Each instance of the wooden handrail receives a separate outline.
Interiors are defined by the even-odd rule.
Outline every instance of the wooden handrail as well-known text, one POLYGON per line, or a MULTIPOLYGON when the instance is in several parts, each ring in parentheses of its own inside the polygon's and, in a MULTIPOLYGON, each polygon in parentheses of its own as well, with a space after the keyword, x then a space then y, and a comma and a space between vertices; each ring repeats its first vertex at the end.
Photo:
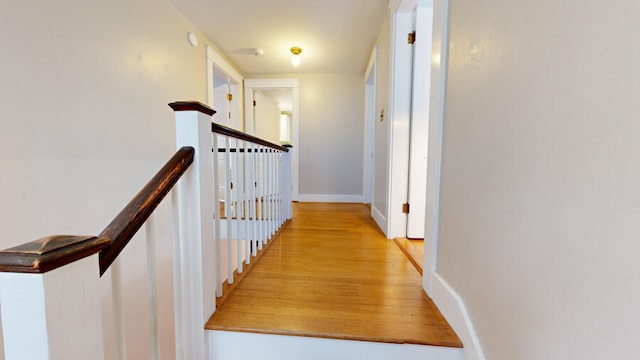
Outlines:
POLYGON ((0 272, 29 273, 44 273, 58 268, 94 254, 102 250, 108 243, 107 239, 91 236, 56 235, 43 238, 0 251, 0 272))
POLYGON ((168 104, 175 112, 182 111, 196 111, 212 116, 217 112, 206 105, 196 101, 177 101, 168 104))
POLYGON ((251 135, 245 133, 216 123, 212 123, 212 132, 222 135, 229 136, 238 139, 254 143, 272 148, 281 151, 286 152, 290 151, 285 147, 281 146, 251 135))
POLYGON ((191 147, 183 147, 177 152, 116 217, 98 236, 55 235, 43 238, 0 251, 0 272, 37 273, 44 273, 58 268, 89 256, 99 251, 100 274, 102 275, 175 184, 193 161, 195 150, 191 147))
MULTIPOLYGON (((212 132, 219 134, 254 143, 276 149, 284 152, 288 152, 287 148, 270 142, 234 129, 212 122, 212 132)), ((217 112, 205 104, 195 101, 178 101, 167 104, 175 111, 197 111, 212 116, 217 112)))
POLYGON ((193 161, 195 150, 191 147, 180 148, 176 153, 113 220, 97 237, 109 239, 109 244, 99 253, 100 272, 101 276, 105 272, 151 214, 177 182, 193 161))

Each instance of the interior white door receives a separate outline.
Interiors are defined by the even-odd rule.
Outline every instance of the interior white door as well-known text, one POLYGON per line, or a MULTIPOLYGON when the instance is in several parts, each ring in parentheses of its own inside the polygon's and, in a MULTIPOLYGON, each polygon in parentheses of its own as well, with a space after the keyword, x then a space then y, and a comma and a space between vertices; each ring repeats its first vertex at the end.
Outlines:
POLYGON ((428 148, 429 110, 431 72, 431 58, 432 36, 433 8, 418 6, 416 10, 416 35, 414 45, 414 54, 412 103, 410 133, 409 178, 408 200, 409 206, 409 213, 407 217, 407 238, 424 239, 426 199, 428 148))
POLYGON ((214 66, 213 93, 213 102, 212 106, 216 112, 213 116, 213 121, 218 124, 229 126, 229 113, 227 95, 229 93, 228 77, 220 70, 214 66))

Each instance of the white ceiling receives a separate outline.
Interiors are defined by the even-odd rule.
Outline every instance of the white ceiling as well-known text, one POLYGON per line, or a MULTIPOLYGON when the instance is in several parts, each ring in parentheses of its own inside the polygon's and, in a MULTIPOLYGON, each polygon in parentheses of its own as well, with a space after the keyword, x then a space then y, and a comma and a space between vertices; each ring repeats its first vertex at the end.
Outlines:
POLYGON ((364 73, 371 51, 387 10, 388 0, 168 0, 192 22, 226 55, 235 63, 244 74, 328 73, 364 73), (291 66, 289 48, 296 45, 302 48, 302 64, 296 69, 291 66), (252 54, 255 47, 264 50, 264 55, 260 58, 252 54))

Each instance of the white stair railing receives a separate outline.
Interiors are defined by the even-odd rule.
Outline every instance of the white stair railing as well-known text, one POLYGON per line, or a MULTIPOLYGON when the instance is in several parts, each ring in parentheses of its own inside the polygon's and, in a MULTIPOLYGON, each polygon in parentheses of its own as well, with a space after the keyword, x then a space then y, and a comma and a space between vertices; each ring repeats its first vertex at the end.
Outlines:
MULTIPOLYGON (((290 167, 282 165, 290 161, 288 149, 217 124, 212 124, 213 136, 214 140, 212 144, 213 151, 212 162, 213 169, 225 169, 216 175, 218 193, 224 194, 217 202, 214 228, 219 229, 214 236, 218 251, 216 258, 220 259, 220 267, 216 284, 234 284, 236 274, 241 274, 244 270, 243 264, 250 264, 251 260, 287 221, 285 214, 290 214, 290 200, 288 205, 282 200, 288 196, 283 193, 290 192, 290 173, 285 173, 290 167)), ((222 285, 217 287, 217 295, 222 296, 222 285)))
POLYGON ((291 216, 290 158, 287 149, 243 133, 211 123, 213 110, 197 102, 178 102, 170 104, 176 114, 176 145, 180 149, 98 236, 52 236, 0 251, 0 297, 5 359, 101 359, 105 358, 102 318, 102 294, 107 286, 113 301, 112 352, 118 359, 126 359, 127 349, 124 292, 128 278, 123 273, 118 256, 144 225, 146 239, 147 289, 149 321, 149 358, 209 359, 209 349, 203 326, 216 308, 216 295, 222 295, 222 281, 233 282, 233 272, 242 273, 251 259, 291 216), (157 217, 151 218, 156 208, 170 192, 173 222, 173 269, 175 354, 161 354, 161 331, 157 313, 168 311, 158 308, 158 265, 155 238, 157 217), (111 281, 100 280, 107 269, 111 270, 111 281))
POLYGON ((111 352, 120 359, 126 359, 126 337, 123 304, 123 277, 118 256, 141 228, 145 227, 147 248, 145 261, 147 265, 147 292, 149 315, 149 335, 148 352, 152 359, 160 359, 158 323, 155 233, 152 217, 154 211, 193 162, 194 150, 191 146, 179 150, 98 236, 51 236, 0 251, 0 295, 5 359, 104 359, 104 341, 102 329, 102 294, 105 287, 110 291, 113 305, 113 334, 112 338, 113 348, 111 352), (100 278, 109 268, 111 272, 110 281, 100 278))

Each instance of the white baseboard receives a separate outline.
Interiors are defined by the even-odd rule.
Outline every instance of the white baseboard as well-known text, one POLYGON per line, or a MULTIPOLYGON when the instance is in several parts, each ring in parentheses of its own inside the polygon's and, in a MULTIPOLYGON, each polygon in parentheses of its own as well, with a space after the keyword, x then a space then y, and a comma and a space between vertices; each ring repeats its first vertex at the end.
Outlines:
POLYGON ((385 235, 386 237, 388 233, 387 223, 387 219, 385 215, 383 214, 372 204, 371 211, 372 209, 371 214, 377 224, 385 235))
POLYGON ((295 336, 263 334, 243 332, 213 331, 206 331, 209 341, 209 354, 211 359, 238 360, 252 359, 257 360, 270 360, 274 359, 285 360, 385 360, 392 359, 415 360, 459 360, 460 349, 434 346, 406 344, 395 344, 361 341, 356 341, 295 336))
POLYGON ((487 360, 482 350, 481 345, 463 301, 453 288, 437 273, 432 273, 432 294, 431 298, 454 330, 463 343, 462 360, 487 360))
POLYGON ((363 203, 363 195, 356 195, 334 194, 299 194, 298 201, 303 202, 326 202, 349 203, 363 203))

